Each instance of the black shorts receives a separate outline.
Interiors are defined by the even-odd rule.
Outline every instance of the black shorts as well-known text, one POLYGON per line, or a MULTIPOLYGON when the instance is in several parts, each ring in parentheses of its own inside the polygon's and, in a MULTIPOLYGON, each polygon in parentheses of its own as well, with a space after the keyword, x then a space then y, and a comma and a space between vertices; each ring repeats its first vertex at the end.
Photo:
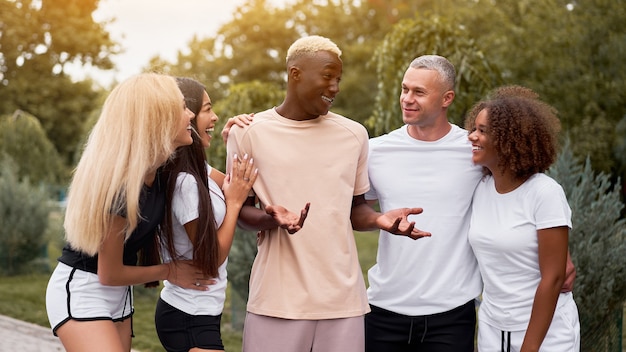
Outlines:
POLYGON ((447 312, 423 316, 408 316, 396 313, 371 305, 371 312, 365 315, 365 328, 366 352, 392 351, 397 352, 473 352, 476 321, 476 313, 474 300, 447 312))
POLYGON ((168 352, 187 352, 194 347, 206 349, 220 350, 224 350, 220 332, 221 314, 217 316, 203 315, 190 315, 170 305, 159 298, 156 308, 155 319, 156 330, 161 343, 168 352))

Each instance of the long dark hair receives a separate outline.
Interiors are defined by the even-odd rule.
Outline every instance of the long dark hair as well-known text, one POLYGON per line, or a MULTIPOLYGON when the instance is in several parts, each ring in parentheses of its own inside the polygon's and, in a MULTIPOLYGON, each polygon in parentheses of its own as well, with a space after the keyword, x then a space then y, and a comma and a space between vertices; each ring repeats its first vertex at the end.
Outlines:
MULTIPOLYGON (((180 172, 186 172, 196 179, 198 190, 198 214, 197 231, 192 241, 193 249, 193 263, 206 275, 213 277, 218 277, 218 270, 219 246, 217 238, 217 227, 212 207, 208 183, 208 177, 205 151, 200 137, 196 133, 192 133, 193 142, 191 145, 179 147, 176 151, 175 155, 167 164, 164 171, 168 173, 166 212, 164 217, 162 239, 171 256, 172 260, 176 260, 178 256, 174 247, 172 223, 172 212, 171 205, 176 186, 177 176, 180 172)), ((178 77, 177 82, 184 96, 187 107, 197 116, 201 109, 205 88, 200 82, 190 78, 178 77)), ((192 119, 192 125, 197 132, 196 119, 192 119)))

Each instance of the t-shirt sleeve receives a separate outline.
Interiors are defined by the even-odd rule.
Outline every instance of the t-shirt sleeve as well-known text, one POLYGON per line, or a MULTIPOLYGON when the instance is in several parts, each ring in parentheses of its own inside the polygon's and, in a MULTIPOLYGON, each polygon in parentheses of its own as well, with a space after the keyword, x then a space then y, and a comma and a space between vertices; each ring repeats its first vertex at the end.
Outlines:
POLYGON ((179 223, 184 224, 198 218, 198 205, 199 203, 197 183, 195 179, 192 175, 185 173, 180 173, 177 177, 176 187, 174 193, 172 201, 172 216, 176 218, 179 223))
POLYGON ((536 205, 535 216, 536 226, 538 230, 562 226, 567 226, 572 229, 571 214, 571 210, 568 203, 563 189, 556 181, 549 179, 550 182, 546 182, 538 191, 536 194, 537 200, 536 205))
POLYGON ((368 172, 368 161, 369 143, 367 132, 363 126, 361 137, 361 150, 358 161, 356 178, 355 182, 354 195, 360 195, 366 193, 370 188, 368 172))

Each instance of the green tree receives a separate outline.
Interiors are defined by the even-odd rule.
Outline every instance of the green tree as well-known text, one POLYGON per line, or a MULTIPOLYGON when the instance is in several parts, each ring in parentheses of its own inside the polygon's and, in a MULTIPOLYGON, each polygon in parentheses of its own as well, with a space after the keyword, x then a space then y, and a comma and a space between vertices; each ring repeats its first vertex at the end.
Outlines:
POLYGON ((28 178, 32 183, 37 184, 43 183, 50 184, 57 184, 61 181, 66 179, 67 177, 64 173, 63 163, 55 148, 48 139, 39 121, 33 116, 19 110, 14 112, 11 116, 0 116, 0 156, 4 155, 8 156, 16 162, 16 174, 19 180, 28 178))
POLYGON ((257 81, 243 83, 232 85, 226 98, 220 100, 214 101, 214 109, 219 117, 219 119, 215 127, 215 141, 208 150, 208 158, 209 162, 212 166, 221 170, 225 170, 226 148, 222 142, 220 133, 229 117, 245 113, 253 113, 262 111, 278 105, 282 102, 285 94, 281 86, 271 83, 265 83, 257 81))
POLYGON ((457 71, 456 98, 450 108, 449 117, 454 123, 461 124, 466 111, 487 92, 502 81, 498 68, 492 65, 481 49, 467 31, 438 16, 423 15, 411 20, 403 20, 396 24, 377 49, 374 55, 379 88, 376 97, 376 107, 373 115, 366 124, 378 135, 388 132, 402 125, 401 113, 399 103, 399 94, 403 75, 409 64, 415 57, 427 54, 436 54, 448 58, 455 66, 457 71))
POLYGON ((568 1, 560 0, 536 1, 526 0, 498 0, 473 2, 472 11, 461 11, 455 15, 457 20, 471 30, 474 38, 482 42, 491 60, 500 63, 508 83, 514 83, 530 87, 557 109, 565 130, 570 131, 575 141, 584 141, 583 146, 575 146, 575 155, 583 158, 587 155, 595 155, 591 160, 595 169, 607 172, 614 172, 622 167, 618 156, 610 154, 615 142, 626 137, 615 135, 613 130, 604 126, 615 126, 626 114, 626 28, 623 24, 626 13, 626 2, 622 0, 609 1, 601 0, 568 1), (601 126, 594 134, 590 134, 586 127, 597 124, 601 126))
POLYGON ((10 157, 2 157, 0 161, 0 223, 3 223, 0 227, 0 274, 13 275, 27 272, 32 269, 32 262, 44 252, 47 245, 45 234, 48 222, 48 217, 50 210, 47 204, 48 199, 43 191, 30 185, 28 180, 18 180, 15 164, 10 157))
POLYGON ((298 38, 305 35, 323 35, 335 41, 341 49, 344 68, 340 93, 334 103, 333 110, 363 123, 372 114, 377 86, 375 68, 368 64, 375 49, 393 23, 403 16, 409 16, 411 1, 393 1, 395 8, 391 8, 389 2, 379 1, 355 2, 346 0, 316 1, 299 0, 280 8, 275 8, 266 0, 250 0, 235 11, 233 20, 221 27, 216 36, 204 39, 194 38, 189 44, 189 54, 179 53, 175 63, 170 63, 154 57, 147 68, 195 78, 207 84, 211 96, 218 100, 227 95, 231 84, 255 81, 284 85, 286 77, 285 57, 288 47, 298 38))
POLYGON ((91 14, 97 8, 98 0, 0 0, 0 96, 4 97, 0 103, 0 114, 10 114, 17 110, 25 111, 40 119, 48 137, 68 163, 78 140, 82 134, 82 123, 88 113, 93 109, 97 98, 92 81, 73 82, 65 71, 70 64, 83 65, 87 64, 104 69, 113 67, 108 55, 116 53, 116 48, 102 24, 93 22, 91 14))
POLYGON ((573 228, 570 233, 570 252, 577 271, 574 293, 580 315, 582 351, 611 351, 620 344, 619 337, 622 331, 615 331, 618 326, 615 316, 621 316, 626 298, 626 220, 620 216, 624 205, 620 200, 620 187, 614 187, 607 173, 594 173, 589 157, 584 164, 578 162, 572 151, 568 140, 554 165, 550 169, 548 174, 553 177, 563 186, 571 208, 573 228))

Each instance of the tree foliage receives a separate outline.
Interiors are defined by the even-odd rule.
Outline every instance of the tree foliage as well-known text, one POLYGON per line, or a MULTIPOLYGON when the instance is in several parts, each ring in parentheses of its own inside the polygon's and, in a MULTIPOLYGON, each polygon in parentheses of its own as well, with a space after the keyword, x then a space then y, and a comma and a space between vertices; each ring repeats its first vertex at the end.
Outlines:
POLYGON ((621 314, 626 298, 626 220, 620 216, 625 204, 621 202, 619 188, 613 186, 609 175, 601 172, 596 174, 592 169, 589 157, 583 165, 573 155, 568 139, 562 152, 547 174, 553 177, 563 186, 571 208, 573 227, 570 233, 570 252, 577 271, 574 293, 580 315, 582 351, 593 351, 608 350, 599 346, 608 343, 611 328, 615 328, 615 313, 621 314))
POLYGON ((376 97, 376 107, 374 113, 367 123, 376 136, 388 132, 402 125, 399 96, 403 75, 412 60, 416 57, 427 54, 436 54, 448 58, 457 68, 456 98, 449 112, 449 118, 458 124, 462 123, 465 112, 489 90, 502 82, 498 69, 491 64, 481 49, 466 30, 449 22, 444 18, 434 15, 423 15, 411 20, 404 20, 396 24, 377 49, 374 57, 378 81, 378 93, 376 97))
POLYGON ((94 22, 91 15, 98 5, 98 0, 0 0, 0 96, 4 97, 0 103, 0 114, 11 114, 17 110, 25 111, 40 119, 48 137, 69 164, 73 150, 82 133, 82 122, 94 107, 98 96, 91 81, 73 82, 65 72, 69 64, 86 64, 105 69, 113 67, 108 56, 117 50, 104 28, 103 24, 94 22))
POLYGON ((45 192, 31 186, 28 180, 19 180, 16 171, 16 167, 11 158, 5 157, 0 160, 0 224, 0 273, 7 275, 19 274, 29 270, 31 262, 41 255, 47 244, 44 234, 47 226, 49 209, 45 192))
POLYGON ((13 115, 9 116, 0 117, 0 158, 8 156, 15 161, 16 170, 15 171, 19 180, 28 179, 35 184, 45 183, 50 184, 56 184, 61 180, 65 179, 63 163, 55 148, 48 139, 39 121, 33 116, 17 110, 13 115))

